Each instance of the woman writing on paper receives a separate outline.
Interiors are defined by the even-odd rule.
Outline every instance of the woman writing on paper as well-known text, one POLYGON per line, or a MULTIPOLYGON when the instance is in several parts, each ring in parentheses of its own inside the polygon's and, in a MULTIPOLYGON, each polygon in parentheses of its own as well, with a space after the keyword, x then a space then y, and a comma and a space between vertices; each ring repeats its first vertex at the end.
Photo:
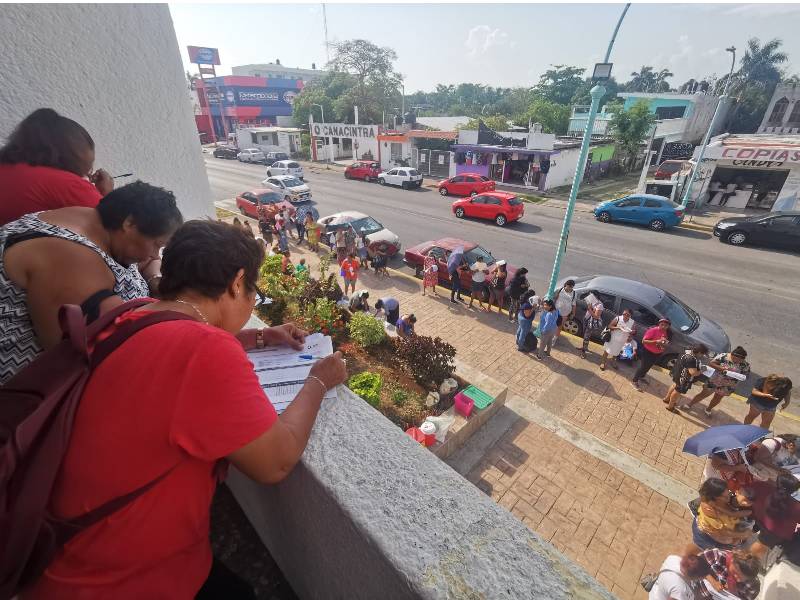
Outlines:
POLYGON ((251 479, 267 484, 283 480, 301 457, 325 393, 345 380, 346 368, 339 352, 317 362, 293 402, 278 418, 271 403, 267 400, 245 351, 249 347, 284 344, 300 349, 306 333, 291 325, 240 332, 255 307, 257 274, 264 255, 256 241, 230 225, 208 221, 190 221, 178 229, 163 252, 161 298, 118 319, 114 327, 154 311, 177 311, 193 319, 157 323, 133 335, 94 371, 84 391, 69 444, 51 500, 54 518, 72 518, 136 489, 166 473, 159 482, 120 511, 90 527, 69 541, 24 598, 165 598, 188 599, 209 594, 210 583, 234 590, 243 584, 213 557, 209 542, 210 503, 216 486, 215 464, 226 458, 251 479))

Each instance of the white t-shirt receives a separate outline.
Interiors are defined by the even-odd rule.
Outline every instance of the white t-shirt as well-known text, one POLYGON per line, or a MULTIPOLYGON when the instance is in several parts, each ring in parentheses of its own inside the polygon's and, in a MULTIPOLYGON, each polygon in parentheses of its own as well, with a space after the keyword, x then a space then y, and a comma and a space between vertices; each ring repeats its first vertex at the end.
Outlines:
POLYGON ((472 274, 472 281, 479 283, 486 281, 486 273, 483 271, 488 270, 488 265, 481 261, 477 261, 471 266, 472 274))
POLYGON ((659 571, 665 571, 660 573, 656 582, 649 594, 649 600, 694 600, 694 593, 687 579, 680 575, 680 570, 681 556, 675 555, 669 555, 659 569, 659 571))
POLYGON ((576 303, 576 293, 574 289, 570 292, 568 292, 562 288, 559 292, 555 305, 560 315, 567 317, 572 311, 573 307, 576 303))
POLYGON ((770 438, 762 441, 761 445, 769 451, 776 466, 781 467, 785 467, 791 465, 795 465, 799 463, 797 456, 791 455, 783 445, 783 440, 780 438, 770 438))

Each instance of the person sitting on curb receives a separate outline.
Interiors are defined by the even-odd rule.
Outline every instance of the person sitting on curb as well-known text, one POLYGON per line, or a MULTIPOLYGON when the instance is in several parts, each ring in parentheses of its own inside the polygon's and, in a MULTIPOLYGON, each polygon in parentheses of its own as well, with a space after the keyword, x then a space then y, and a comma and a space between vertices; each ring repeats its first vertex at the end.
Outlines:
POLYGON ((405 338, 415 335, 415 330, 414 328, 417 321, 417 317, 413 314, 405 315, 396 322, 397 330, 399 336, 405 338))
POLYGON ((362 312, 370 312, 369 302, 368 304, 369 292, 366 290, 361 290, 354 293, 350 299, 348 308, 351 313, 362 312))
MULTIPOLYGON (((759 559, 752 554, 744 551, 734 551, 713 548, 703 551, 700 555, 709 565, 711 573, 705 577, 705 582, 717 592, 724 591, 742 600, 756 600, 760 591, 760 585, 758 576, 761 565, 759 559)), ((711 600, 713 596, 704 583, 698 582, 696 598, 700 600, 711 600)))

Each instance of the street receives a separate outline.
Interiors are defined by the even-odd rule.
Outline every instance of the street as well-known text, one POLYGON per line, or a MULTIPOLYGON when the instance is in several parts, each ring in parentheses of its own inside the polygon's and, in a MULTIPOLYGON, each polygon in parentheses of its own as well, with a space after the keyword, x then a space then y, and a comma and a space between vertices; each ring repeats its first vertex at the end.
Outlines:
MULTIPOLYGON (((800 370, 796 356, 797 318, 791 315, 800 302, 800 263, 796 255, 775 250, 752 248, 735 248, 718 242, 710 233, 677 228, 665 233, 655 233, 641 227, 598 223, 589 213, 575 212, 567 251, 560 275, 606 274, 635 279, 666 289, 700 313, 718 322, 729 335, 732 347, 740 345, 747 349, 754 376, 778 372, 800 382, 800 370)), ((429 240, 450 236, 477 241, 497 258, 529 269, 529 279, 540 294, 546 291, 564 211, 527 203, 522 221, 502 229, 487 221, 457 220, 449 208, 453 198, 441 198, 436 190, 425 187, 411 191, 344 179, 341 171, 325 171, 324 166, 315 166, 312 173, 306 168, 306 178, 321 216, 344 210, 357 210, 371 215, 399 236, 404 248, 429 240)), ((248 189, 257 188, 265 175, 265 166, 205 157, 214 201, 229 199, 248 189)), ((392 266, 410 272, 398 258, 392 266)), ((795 404, 788 409, 800 415, 795 404)))

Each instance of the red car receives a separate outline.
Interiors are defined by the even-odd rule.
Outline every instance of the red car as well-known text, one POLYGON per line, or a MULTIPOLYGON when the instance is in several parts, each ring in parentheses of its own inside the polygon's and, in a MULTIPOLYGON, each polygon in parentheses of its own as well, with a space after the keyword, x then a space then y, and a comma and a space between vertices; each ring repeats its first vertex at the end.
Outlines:
MULTIPOLYGON (((425 242, 407 249, 404 254, 404 263, 415 269, 416 276, 421 277, 423 272, 424 257, 432 250, 438 261, 438 274, 439 282, 443 284, 449 284, 449 276, 447 266, 447 261, 452 251, 461 246, 464 250, 464 257, 471 266, 480 257, 491 268, 497 261, 490 252, 476 243, 454 238, 443 238, 438 240, 425 242)), ((468 296, 472 285, 470 273, 462 272, 461 277, 462 286, 468 296)), ((508 272, 507 283, 511 280, 516 272, 517 268, 507 264, 506 268, 508 272)))
POLYGON ((345 178, 350 179, 361 179, 367 182, 376 181, 381 170, 379 163, 370 161, 362 161, 360 162, 355 162, 347 167, 346 168, 344 174, 345 178))
POLYGON ((499 226, 504 226, 508 223, 519 220, 524 214, 524 203, 512 193, 502 192, 488 192, 452 202, 452 211, 458 218, 471 217, 492 220, 499 226))
POLYGON ((445 196, 452 194, 458 196, 468 196, 495 190, 495 182, 483 176, 476 174, 464 173, 442 181, 438 185, 440 195, 445 196))
POLYGON ((680 160, 664 160, 658 167, 653 177, 658 180, 667 180, 671 179, 672 175, 682 170, 686 164, 686 161, 680 160))
POLYGON ((295 214, 296 209, 290 202, 283 200, 281 195, 270 189, 258 188, 239 194, 236 199, 236 204, 242 214, 257 219, 258 217, 258 204, 265 205, 270 217, 285 209, 289 210, 290 215, 295 214))

